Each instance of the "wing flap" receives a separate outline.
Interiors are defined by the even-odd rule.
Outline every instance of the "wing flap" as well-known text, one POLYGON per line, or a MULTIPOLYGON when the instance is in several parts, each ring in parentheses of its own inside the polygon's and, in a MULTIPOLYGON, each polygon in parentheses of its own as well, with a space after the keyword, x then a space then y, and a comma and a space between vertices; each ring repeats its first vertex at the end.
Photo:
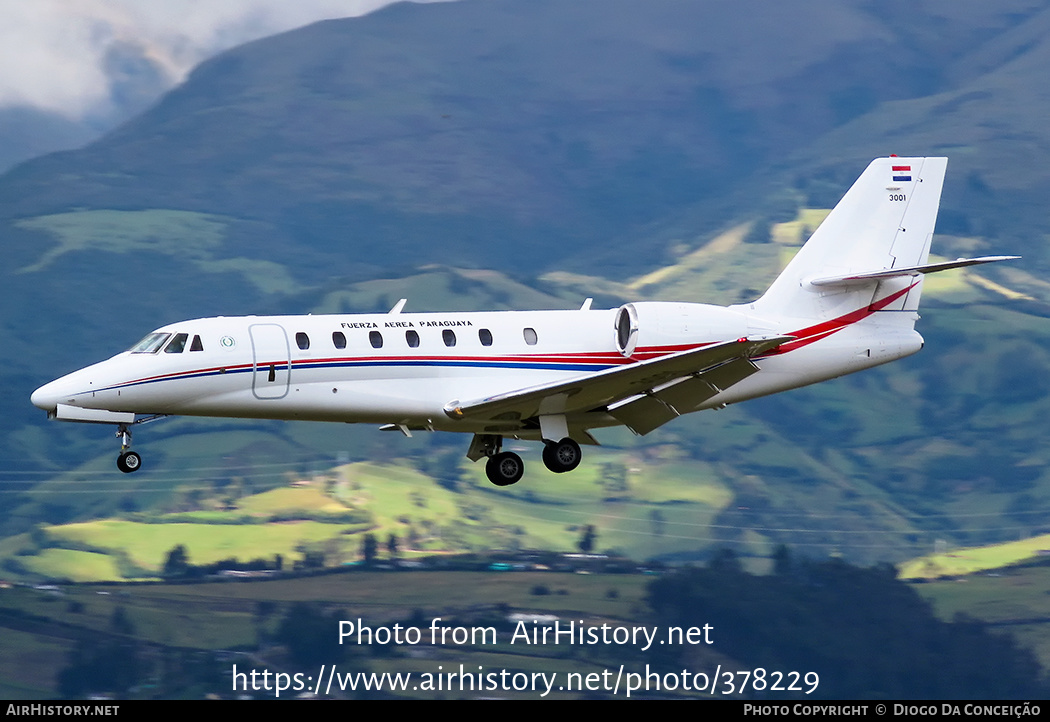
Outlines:
POLYGON ((739 358, 679 380, 647 394, 624 401, 610 407, 609 413, 637 434, 644 435, 676 417, 696 410, 699 406, 719 393, 758 371, 758 367, 748 358, 739 358))
POLYGON ((470 402, 449 402, 444 411, 451 419, 467 419, 476 421, 522 419, 553 413, 569 414, 603 407, 633 396, 663 392, 671 382, 719 367, 728 362, 758 356, 794 338, 790 336, 755 336, 701 347, 540 386, 526 388, 470 402))
POLYGON ((632 399, 615 408, 610 408, 610 414, 637 435, 645 435, 680 415, 676 409, 654 395, 643 395, 632 399))

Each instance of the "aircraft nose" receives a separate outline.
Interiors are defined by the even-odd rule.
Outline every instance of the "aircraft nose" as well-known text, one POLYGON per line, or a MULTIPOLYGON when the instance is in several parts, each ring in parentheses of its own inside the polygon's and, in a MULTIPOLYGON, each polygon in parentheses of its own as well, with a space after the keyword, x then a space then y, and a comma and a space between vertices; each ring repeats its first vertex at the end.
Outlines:
POLYGON ((83 385, 81 376, 74 373, 52 381, 40 387, 33 392, 30 399, 33 405, 50 413, 55 413, 58 403, 74 403, 72 398, 83 385))
POLYGON ((59 395, 56 382, 53 381, 40 387, 33 392, 31 396, 31 401, 33 405, 46 411, 54 411, 57 405, 59 399, 59 395))

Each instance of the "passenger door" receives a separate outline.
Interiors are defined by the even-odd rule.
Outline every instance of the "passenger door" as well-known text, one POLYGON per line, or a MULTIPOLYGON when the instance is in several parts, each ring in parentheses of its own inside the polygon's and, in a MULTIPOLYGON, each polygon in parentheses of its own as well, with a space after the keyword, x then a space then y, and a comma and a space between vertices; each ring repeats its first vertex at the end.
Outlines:
POLYGON ((274 323, 253 324, 249 328, 253 353, 253 376, 252 389, 255 397, 262 400, 279 399, 288 395, 290 380, 290 348, 286 332, 281 325, 274 323))

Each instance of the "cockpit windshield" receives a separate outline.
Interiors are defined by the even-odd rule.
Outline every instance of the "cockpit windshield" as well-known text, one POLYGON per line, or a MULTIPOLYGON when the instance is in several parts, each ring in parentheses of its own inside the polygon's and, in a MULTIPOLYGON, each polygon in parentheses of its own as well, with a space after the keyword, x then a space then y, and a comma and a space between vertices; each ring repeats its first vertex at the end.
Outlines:
POLYGON ((170 333, 164 333, 156 332, 148 335, 139 342, 129 349, 129 353, 156 353, 164 344, 171 335, 170 333))

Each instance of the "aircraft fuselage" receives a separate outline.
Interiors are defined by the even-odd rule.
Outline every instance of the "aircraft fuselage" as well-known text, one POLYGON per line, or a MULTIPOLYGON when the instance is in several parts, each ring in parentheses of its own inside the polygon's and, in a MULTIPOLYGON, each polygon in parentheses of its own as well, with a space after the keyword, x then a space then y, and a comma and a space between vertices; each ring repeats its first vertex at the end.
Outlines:
MULTIPOLYGON (((651 302, 632 304, 639 318, 638 342, 628 354, 617 345, 616 310, 430 313, 203 318, 164 326, 153 333, 167 336, 153 350, 128 351, 50 382, 33 393, 32 403, 54 414, 59 406, 143 415, 178 415, 392 424, 451 431, 492 432, 493 423, 451 419, 445 411, 456 402, 556 382, 756 333, 795 333, 732 308, 696 304, 651 302), (174 351, 171 344, 184 333, 184 342, 174 351)), ((755 360, 763 371, 702 403, 698 411, 834 377, 913 353, 922 345, 919 335, 907 327, 890 349, 872 322, 844 327, 835 334, 787 352, 755 360), (861 348, 865 334, 877 342, 861 348)), ((619 423, 600 409, 587 410, 586 427, 619 423)), ((518 419, 501 427, 500 432, 529 431, 518 419)))

